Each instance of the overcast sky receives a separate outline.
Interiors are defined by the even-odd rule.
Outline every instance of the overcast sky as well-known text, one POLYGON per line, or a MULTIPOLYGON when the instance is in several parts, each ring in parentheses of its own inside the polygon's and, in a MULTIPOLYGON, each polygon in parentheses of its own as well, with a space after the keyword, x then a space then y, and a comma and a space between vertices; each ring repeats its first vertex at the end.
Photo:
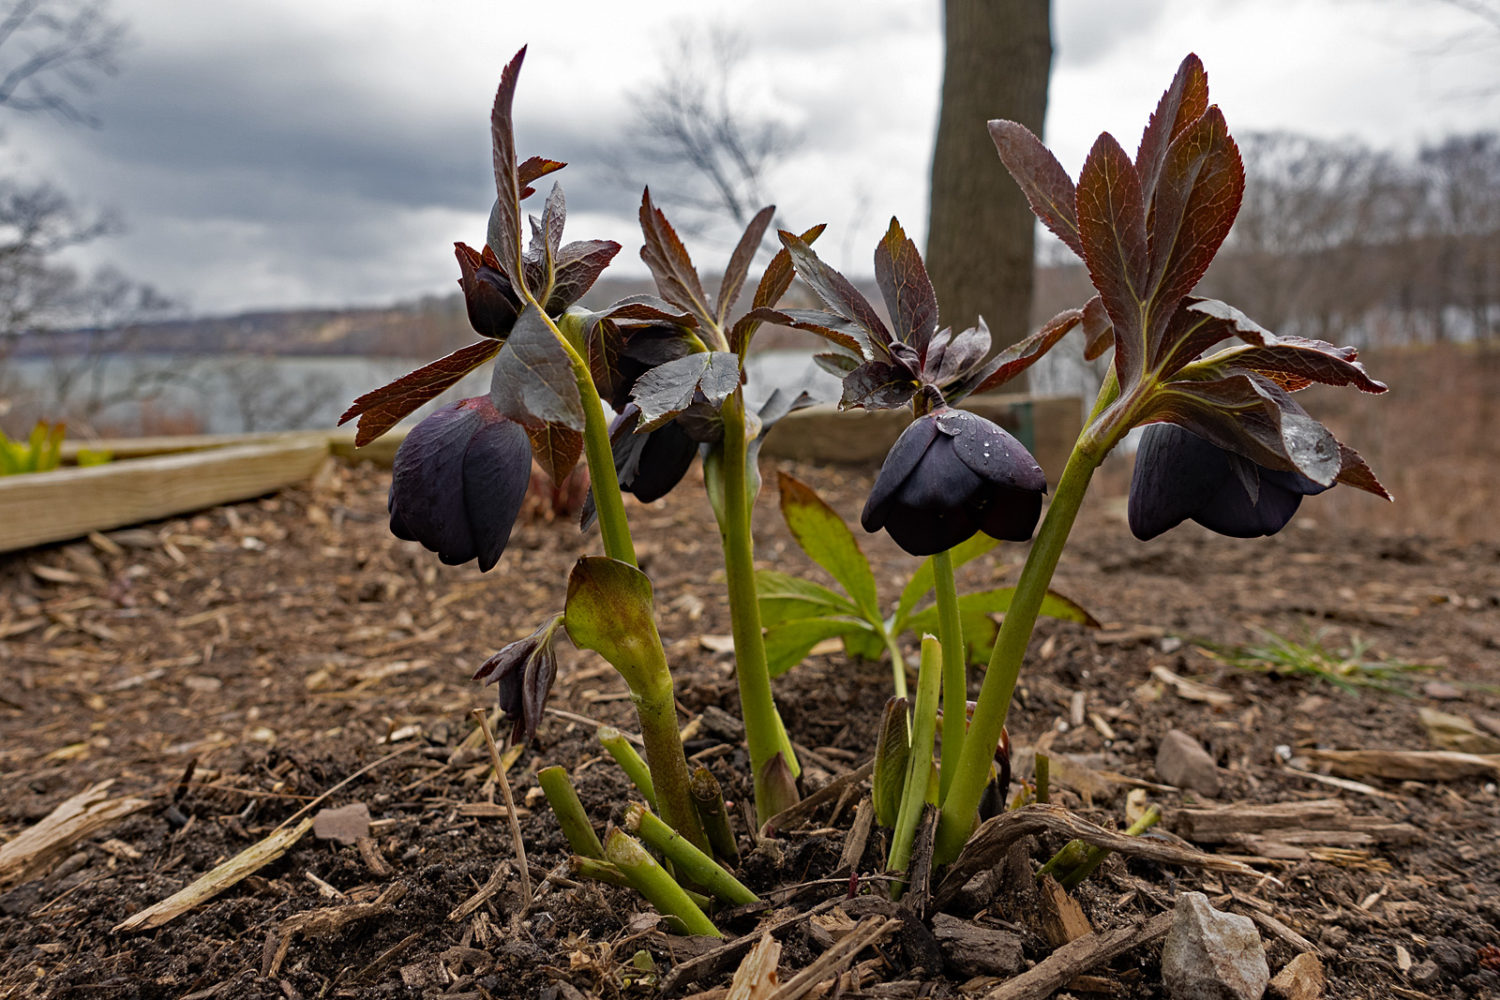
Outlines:
MULTIPOLYGON (((568 160, 569 239, 610 238, 625 244, 616 268, 641 270, 634 218, 640 187, 626 187, 615 168, 635 113, 634 95, 656 78, 682 26, 710 22, 738 29, 749 48, 742 74, 747 106, 779 117, 803 136, 799 151, 776 168, 768 185, 788 226, 831 225, 819 248, 842 268, 866 273, 875 240, 894 213, 919 242, 924 238, 928 172, 941 73, 941 5, 935 0, 760 0, 754 8, 689 0, 562 0, 524 7, 515 0, 214 0, 113 0, 113 13, 131 25, 122 70, 87 101, 98 129, 0 111, 4 164, 13 173, 48 178, 87 205, 118 211, 127 231, 88 247, 80 263, 112 264, 203 314, 282 306, 386 303, 454 288, 453 240, 480 245, 491 200, 487 115, 500 69, 521 44, 530 45, 517 100, 519 151, 568 160)), ((1053 0, 1054 63, 1046 138, 1074 176, 1096 133, 1109 129, 1131 150, 1150 110, 1186 52, 1199 52, 1233 132, 1282 129, 1407 151, 1451 132, 1500 128, 1500 28, 1442 0, 1053 0)), ((719 262, 728 248, 688 242, 700 264, 719 262)))

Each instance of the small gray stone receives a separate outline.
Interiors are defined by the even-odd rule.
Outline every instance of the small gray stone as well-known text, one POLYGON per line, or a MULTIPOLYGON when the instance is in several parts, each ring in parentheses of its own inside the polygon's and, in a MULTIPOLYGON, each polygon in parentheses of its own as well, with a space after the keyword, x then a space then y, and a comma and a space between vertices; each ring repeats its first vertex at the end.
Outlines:
POLYGON ((1412 984, 1422 987, 1431 987, 1437 985, 1442 977, 1442 972, 1437 963, 1430 959, 1426 959, 1414 966, 1409 974, 1412 984))
POLYGON ((1220 912, 1212 908, 1203 893, 1189 892, 1179 896, 1175 905, 1173 922, 1163 948, 1161 967, 1166 994, 1173 1000, 1260 1000, 1266 990, 1270 977, 1263 946, 1254 924, 1248 917, 1220 912))
POLYGON ((315 838, 323 840, 334 840, 347 846, 355 844, 360 837, 368 836, 371 820, 371 815, 367 806, 362 801, 334 809, 326 808, 319 811, 314 818, 313 831, 315 838))
POLYGON ((1220 789, 1220 779, 1213 759, 1198 741, 1184 731, 1175 728, 1168 731, 1159 747, 1155 764, 1157 775, 1163 782, 1211 797, 1217 795, 1220 789))

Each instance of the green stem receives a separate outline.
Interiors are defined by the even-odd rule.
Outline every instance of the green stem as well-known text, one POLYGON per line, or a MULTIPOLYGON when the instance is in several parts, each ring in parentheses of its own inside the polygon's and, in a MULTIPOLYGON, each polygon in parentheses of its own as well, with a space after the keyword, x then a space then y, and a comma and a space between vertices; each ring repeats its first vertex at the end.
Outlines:
POLYGON ((643 690, 632 690, 632 698, 637 710, 650 773, 663 818, 697 847, 706 851, 709 845, 691 796, 690 778, 676 717, 676 708, 670 676, 663 659, 659 675, 661 682, 643 690))
POLYGON ((698 906, 664 868, 654 860, 639 842, 621 830, 615 829, 609 834, 605 846, 606 860, 618 867, 630 882, 661 914, 679 918, 689 934, 716 937, 723 936, 698 906))
POLYGON ((880 631, 881 637, 891 657, 893 676, 894 697, 903 698, 908 697, 908 687, 906 675, 906 665, 895 636, 886 627, 881 627, 880 631))
POLYGON ((583 314, 567 312, 555 322, 537 305, 538 311, 565 351, 576 383, 585 418, 584 449, 602 542, 608 557, 636 566, 637 561, 614 462, 607 418, 586 358, 581 352, 583 314))
POLYGON ((648 766, 619 730, 609 726, 601 726, 596 733, 596 738, 630 779, 652 809, 657 809, 657 799, 653 780, 648 766))
POLYGON ((932 767, 932 755, 941 680, 940 643, 934 636, 926 635, 922 640, 916 704, 913 710, 913 725, 906 778, 901 802, 888 859, 888 869, 893 872, 905 872, 910 859, 917 827, 925 805, 932 767))
POLYGON ((706 767, 699 766, 694 769, 691 779, 691 792, 706 834, 715 856, 733 866, 738 865, 740 858, 738 846, 731 826, 720 783, 706 767))
POLYGON ((572 849, 576 854, 596 859, 603 857, 603 847, 588 818, 565 768, 554 765, 537 770, 536 777, 572 849))
POLYGON ((932 556, 936 601, 939 617, 939 639, 942 645, 942 702, 943 706, 942 743, 940 762, 939 803, 945 799, 952 782, 962 750, 967 726, 967 689, 966 648, 959 612, 954 570, 950 552, 945 550, 932 556))
POLYGON ((1087 428, 1069 458, 1052 501, 1034 541, 1001 626, 953 782, 944 801, 935 844, 935 863, 948 864, 958 856, 973 827, 982 793, 988 779, 993 752, 1005 723, 1012 695, 1041 604, 1087 490, 1091 477, 1109 447, 1100 447, 1087 428))
MULTIPOLYGON (((1059 880, 1063 888, 1070 890, 1076 887, 1097 869, 1112 852, 1106 848, 1096 846, 1088 849, 1082 862, 1072 871, 1059 880)), ((1153 803, 1140 818, 1125 831, 1125 836, 1140 836, 1157 823, 1161 817, 1161 809, 1153 803)))
POLYGON ((625 819, 626 827, 672 862, 675 869, 693 883, 732 905, 746 905, 760 901, 758 897, 711 857, 688 842, 641 803, 635 803, 627 808, 625 819))
POLYGON ((742 389, 734 392, 721 408, 724 426, 722 474, 723 480, 723 515, 720 525, 736 659, 736 675, 754 785, 757 819, 762 823, 796 802, 796 789, 776 777, 789 771, 793 778, 801 771, 775 705, 763 638, 754 571, 749 445, 742 389), (785 770, 770 764, 776 755, 781 754, 785 770))

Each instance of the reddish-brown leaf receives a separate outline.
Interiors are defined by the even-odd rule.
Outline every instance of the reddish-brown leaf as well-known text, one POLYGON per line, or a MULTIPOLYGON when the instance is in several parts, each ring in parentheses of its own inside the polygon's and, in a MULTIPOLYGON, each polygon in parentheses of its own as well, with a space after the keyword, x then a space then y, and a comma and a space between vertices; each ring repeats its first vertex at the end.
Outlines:
POLYGON ((1142 181, 1143 194, 1148 203, 1154 195, 1169 146, 1178 135, 1207 111, 1209 93, 1206 72, 1196 54, 1189 54, 1180 65, 1169 88, 1165 91, 1143 134, 1136 160, 1136 167, 1142 181))
POLYGON ((1257 374, 1232 369, 1219 379, 1169 382, 1154 395, 1148 420, 1168 419, 1223 449, 1233 451, 1264 467, 1296 471, 1321 484, 1332 484, 1341 467, 1339 445, 1334 436, 1273 382, 1257 374))
POLYGON ((718 291, 715 314, 721 327, 725 321, 744 284, 749 270, 775 212, 775 206, 766 206, 750 222, 732 254, 718 291))
POLYGON ((581 457, 584 443, 583 435, 556 422, 536 425, 523 425, 531 441, 534 458, 557 487, 561 488, 581 457))
POLYGON ((1219 109, 1214 106, 1179 134, 1168 149, 1150 213, 1148 230, 1153 259, 1147 287, 1151 290, 1153 327, 1147 334, 1154 342, 1164 333, 1179 301, 1196 287, 1231 228, 1243 197, 1244 175, 1240 155, 1219 109))
POLYGON ((614 241, 591 240, 569 243, 557 251, 555 262, 554 285, 545 307, 549 315, 556 315, 579 300, 591 287, 622 247, 614 241))
POLYGON ((522 243, 521 184, 518 171, 513 127, 512 108, 519 72, 526 53, 524 46, 503 70, 491 114, 492 158, 497 190, 497 199, 490 227, 489 241, 499 261, 499 269, 511 282, 513 288, 523 288, 520 262, 522 243))
POLYGON ((834 314, 852 323, 861 329, 873 347, 882 354, 887 353, 893 338, 874 308, 848 280, 821 260, 805 241, 786 231, 781 231, 779 235, 783 245, 789 252, 798 274, 834 314))
POLYGON ((1095 143, 1083 167, 1077 189, 1077 211, 1084 261, 1115 330, 1115 366, 1121 386, 1136 384, 1148 357, 1142 313, 1148 304, 1144 290, 1150 262, 1147 239, 1145 209, 1139 179, 1128 156, 1111 135, 1104 132, 1095 143))
POLYGON ((532 156, 517 166, 517 177, 520 188, 519 196, 523 201, 535 192, 534 188, 530 186, 538 179, 548 174, 563 168, 567 163, 536 156, 532 156))
MULTIPOLYGON (((743 356, 749 348, 750 343, 762 320, 750 315, 760 310, 774 307, 790 286, 795 277, 795 271, 790 253, 784 248, 775 254, 764 272, 753 296, 751 312, 737 320, 730 332, 729 339, 730 349, 743 356)), ((802 242, 811 245, 825 229, 826 224, 818 224, 801 234, 802 242)))
POLYGON ((1083 253, 1076 212, 1076 199, 1074 185, 1068 174, 1055 157, 1029 129, 1019 123, 1003 120, 993 120, 988 123, 988 129, 1003 163, 1025 193, 1034 214, 1066 245, 1081 257, 1083 253))
POLYGON ((1113 325, 1100 297, 1096 295, 1084 305, 1082 323, 1085 340, 1084 358, 1091 361, 1096 359, 1112 346, 1114 337, 1113 325))
POLYGON ((1367 393, 1384 393, 1389 387, 1371 377, 1357 360, 1357 351, 1351 347, 1340 347, 1321 341, 1293 337, 1277 338, 1275 344, 1231 348, 1205 360, 1205 364, 1236 367, 1258 372, 1271 378, 1290 390, 1303 388, 1312 383, 1339 386, 1352 385, 1367 393))
POLYGON ((340 417, 339 425, 359 416, 355 441, 357 447, 364 446, 384 434, 405 417, 456 383, 469 373, 495 356, 503 346, 501 341, 485 339, 404 375, 389 384, 358 397, 340 417))
POLYGON ((878 245, 875 254, 875 275, 889 314, 896 328, 896 338, 916 348, 919 358, 925 357, 928 344, 938 325, 938 305, 934 291, 917 247, 907 236, 897 220, 893 217, 886 233, 878 245))
POLYGON ((1378 480, 1363 458, 1357 452, 1340 442, 1339 444, 1341 465, 1336 481, 1364 491, 1388 500, 1394 499, 1378 480))
POLYGON ((683 244, 664 214, 652 204, 648 188, 644 192, 639 214, 644 240, 640 255, 652 273, 661 296, 674 305, 693 314, 706 326, 714 325, 714 317, 706 305, 708 300, 699 277, 683 244))
POLYGON ((1037 332, 998 353, 980 371, 973 381, 973 388, 965 390, 963 394, 986 391, 997 387, 1012 379, 1038 361, 1065 335, 1084 320, 1085 311, 1080 309, 1070 309, 1057 314, 1037 332))

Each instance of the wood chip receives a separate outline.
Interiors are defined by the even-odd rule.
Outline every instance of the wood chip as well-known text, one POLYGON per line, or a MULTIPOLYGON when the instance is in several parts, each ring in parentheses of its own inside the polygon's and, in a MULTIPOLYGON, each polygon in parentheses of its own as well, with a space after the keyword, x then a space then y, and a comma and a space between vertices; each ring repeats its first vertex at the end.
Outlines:
POLYGON ((125 817, 150 805, 146 800, 132 797, 110 798, 106 794, 113 781, 105 781, 94 785, 60 803, 45 817, 0 847, 0 889, 41 876, 71 852, 75 844, 113 825, 125 817))
POLYGON ((960 856, 949 868, 934 900, 939 909, 950 900, 973 875, 998 863, 1010 845, 1022 837, 1043 832, 1051 832, 1126 855, 1166 864, 1182 865, 1261 878, 1267 877, 1241 862, 1175 845, 1151 836, 1132 837, 1089 823, 1057 805, 1034 804, 1003 813, 983 823, 971 837, 960 856))
POLYGON ((1159 914, 1142 924, 1087 935, 1063 946, 1032 968, 1005 982, 985 996, 983 1000, 1044 1000, 1079 976, 1131 950, 1153 943, 1166 935, 1172 924, 1173 914, 1169 911, 1159 914))
POLYGON ((1204 703, 1216 708, 1228 708, 1236 702, 1233 696, 1203 683, 1180 676, 1163 666, 1158 665, 1151 668, 1151 675, 1171 687, 1176 694, 1186 700, 1204 703))
POLYGON ((1094 928, 1084 913, 1079 903, 1050 875, 1044 875, 1040 880, 1040 895, 1042 907, 1042 926, 1044 934, 1053 948, 1057 948, 1094 932, 1094 928))
POLYGON ((133 915, 113 928, 114 933, 151 929, 161 926, 210 899, 281 856, 301 839, 313 827, 313 819, 307 818, 295 825, 281 827, 262 840, 211 870, 180 891, 133 915))
POLYGON ((1469 777, 1500 777, 1500 754, 1472 754, 1447 751, 1357 750, 1333 750, 1311 749, 1305 753, 1310 760, 1326 763, 1333 771, 1343 776, 1357 778, 1378 777, 1393 780, 1446 781, 1469 777))
POLYGON ((782 946, 768 933, 762 935, 739 965, 729 987, 725 1000, 769 1000, 779 986, 778 967, 782 946))

